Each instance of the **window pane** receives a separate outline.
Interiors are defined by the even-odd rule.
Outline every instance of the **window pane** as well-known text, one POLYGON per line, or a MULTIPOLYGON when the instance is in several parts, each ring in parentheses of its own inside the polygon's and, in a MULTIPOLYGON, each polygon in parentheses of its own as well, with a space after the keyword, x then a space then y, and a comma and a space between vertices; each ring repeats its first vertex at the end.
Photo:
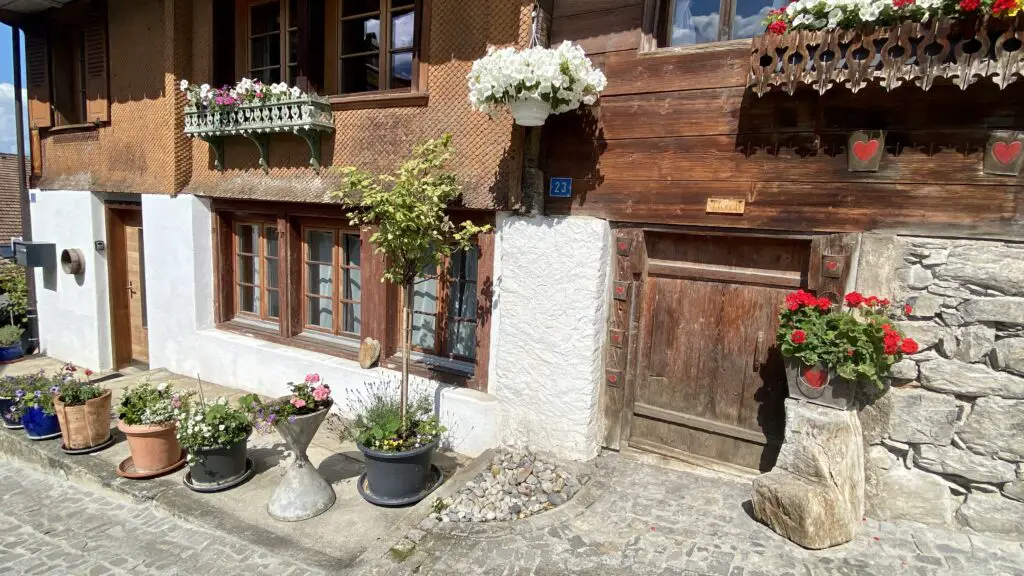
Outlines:
POLYGON ((270 289, 275 289, 279 288, 278 281, 278 260, 274 259, 275 260, 266 260, 265 265, 266 287, 270 289))
POLYGON ((412 6, 415 4, 415 0, 391 0, 391 7, 396 8, 412 6))
POLYGON ((783 8, 787 4, 786 0, 735 0, 735 15, 733 19, 731 34, 731 39, 751 38, 765 31, 765 26, 761 23, 771 9, 783 8))
POLYGON ((343 265, 350 266, 360 266, 360 249, 361 245, 360 236, 353 234, 346 234, 343 236, 344 248, 344 258, 343 265))
POLYGON ((391 54, 391 88, 407 88, 412 86, 412 70, 413 60, 411 52, 391 54))
POLYGON ((468 358, 475 358, 476 344, 476 323, 468 321, 452 321, 449 323, 448 336, 448 345, 451 354, 468 358))
POLYGON ((240 311, 255 314, 259 314, 259 293, 258 289, 252 286, 239 286, 239 307, 240 311))
POLYGON ((291 64, 297 63, 298 59, 297 49, 298 47, 298 31, 292 31, 288 33, 288 63, 291 64))
POLYGON ((353 93, 378 90, 379 85, 379 58, 378 54, 364 56, 344 58, 342 60, 342 91, 346 93, 353 93))
POLYGON ((307 297, 308 307, 308 324, 327 329, 333 329, 333 301, 329 298, 319 298, 307 297))
POLYGON ((246 224, 239 224, 236 230, 238 238, 238 252, 248 254, 256 254, 259 240, 259 234, 257 226, 246 224))
POLYGON ((306 239, 308 245, 307 260, 318 262, 333 263, 333 256, 334 234, 329 231, 321 231, 311 230, 307 232, 306 239))
POLYGON ((251 65, 251 69, 257 69, 280 65, 280 45, 281 39, 279 35, 275 34, 273 35, 256 37, 251 39, 251 47, 250 51, 251 65))
POLYGON ((379 50, 380 44, 380 19, 376 16, 368 17, 342 21, 342 55, 359 53, 379 50))
POLYGON ((265 84, 270 84, 280 82, 280 67, 270 68, 257 71, 252 71, 250 74, 252 80, 259 80, 265 84))
POLYGON ((342 299, 360 301, 361 299, 361 271, 358 269, 343 269, 344 283, 342 295, 342 299))
POLYGON ((414 33, 415 11, 409 11, 392 17, 391 43, 390 44, 392 49, 412 48, 414 39, 414 33))
POLYGON ((435 339, 436 317, 422 314, 413 313, 412 345, 431 352, 435 350, 435 339))
POLYGON ((298 0, 289 0, 288 6, 289 22, 288 24, 289 28, 296 28, 298 24, 297 25, 298 11, 298 0))
POLYGON ((279 291, 267 291, 268 307, 268 317, 277 318, 280 316, 279 305, 279 291))
POLYGON ((248 284, 259 284, 259 266, 257 257, 241 255, 238 258, 238 282, 248 284))
POLYGON ((361 333, 361 308, 360 304, 347 303, 343 305, 344 313, 344 326, 342 326, 342 331, 357 334, 357 335, 361 333))
POLYGON ((432 314, 436 313, 437 307, 437 280, 433 278, 429 279, 417 279, 414 285, 413 292, 413 311, 432 314))
POLYGON ((371 12, 378 12, 380 8, 379 0, 342 0, 342 16, 350 16, 359 14, 363 14, 371 12))
POLYGON ((323 296, 331 297, 333 293, 333 269, 332 265, 311 263, 307 264, 308 268, 307 285, 307 293, 323 296))
POLYGON ((264 229, 264 237, 266 241, 266 245, 265 256, 272 258, 278 257, 278 245, 279 245, 277 228, 272 226, 266 226, 264 229))
POLYGON ((271 32, 280 31, 280 2, 271 2, 253 6, 250 11, 250 35, 264 34, 271 32))
POLYGON ((674 46, 717 41, 718 37, 720 0, 674 0, 670 34, 670 45, 674 46))

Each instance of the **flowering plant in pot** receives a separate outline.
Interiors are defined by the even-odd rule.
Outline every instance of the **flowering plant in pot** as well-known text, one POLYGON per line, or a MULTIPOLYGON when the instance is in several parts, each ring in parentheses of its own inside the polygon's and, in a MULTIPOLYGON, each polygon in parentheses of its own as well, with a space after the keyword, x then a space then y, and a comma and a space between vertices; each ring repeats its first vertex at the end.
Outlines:
POLYGON ((249 416, 244 410, 231 407, 225 398, 218 398, 209 404, 204 400, 184 402, 174 413, 177 424, 176 437, 188 454, 189 471, 192 487, 215 487, 233 484, 249 472, 250 466, 247 457, 247 441, 253 429, 249 416))
POLYGON ((184 94, 188 104, 199 110, 219 111, 233 109, 243 105, 269 104, 304 98, 306 94, 297 87, 290 86, 286 83, 263 84, 259 79, 243 78, 234 85, 225 85, 220 88, 212 87, 208 84, 191 84, 186 80, 181 80, 179 84, 180 91, 184 94))
POLYGON ((4 377, 0 382, 0 417, 5 428, 12 430, 19 430, 23 428, 21 422, 21 412, 16 403, 16 392, 20 390, 24 395, 26 390, 36 390, 36 382, 40 380, 49 382, 49 379, 41 372, 22 375, 4 377))
POLYGON ((310 462, 306 453, 308 446, 333 405, 330 387, 322 381, 319 374, 311 373, 299 384, 289 383, 290 394, 266 403, 258 396, 253 394, 242 397, 240 403, 253 419, 256 429, 265 433, 275 428, 286 441, 295 458, 288 468, 282 480, 272 493, 268 506, 268 513, 275 519, 286 521, 298 521, 314 517, 326 511, 334 504, 336 497, 334 490, 310 462))
POLYGON ((1018 14, 1024 4, 1021 0, 795 0, 785 7, 769 11, 763 22, 769 33, 780 34, 796 30, 849 30, 861 27, 898 25, 903 22, 919 22, 926 23, 941 18, 948 18, 954 22, 974 18, 995 18, 1012 19, 1018 14))
POLYGON ((54 438, 60 435, 59 421, 55 413, 54 404, 54 399, 64 381, 63 372, 50 377, 45 377, 41 373, 21 378, 16 384, 11 411, 11 417, 21 422, 27 436, 31 439, 38 440, 54 438))
POLYGON ((91 382, 92 370, 86 369, 82 372, 87 380, 81 381, 75 377, 77 370, 73 364, 67 364, 63 370, 63 382, 54 401, 54 408, 59 421, 63 440, 64 451, 82 451, 102 447, 111 441, 111 392, 91 382))
POLYGON ((581 104, 593 105, 608 83, 603 73, 595 68, 580 46, 566 41, 554 48, 535 46, 520 51, 511 47, 489 49, 487 55, 475 61, 468 76, 470 102, 477 110, 493 115, 501 106, 508 106, 517 124, 524 126, 541 126, 548 115, 561 113, 578 108, 581 104))
POLYGON ((126 390, 119 407, 118 429, 125 434, 129 446, 134 473, 140 477, 151 477, 168 472, 184 464, 183 450, 176 437, 175 411, 181 408, 189 399, 191 393, 174 391, 167 382, 155 385, 148 381, 126 390))
POLYGON ((24 350, 22 344, 22 336, 25 330, 15 325, 5 325, 0 328, 0 363, 12 362, 21 358, 24 356, 24 350))
POLYGON ((903 355, 916 353, 919 345, 895 328, 889 300, 852 292, 845 297, 845 308, 834 304, 828 299, 800 290, 786 295, 786 302, 781 312, 777 340, 786 364, 791 396, 824 405, 845 409, 853 405, 858 385, 866 384, 882 391, 891 366, 902 359, 903 355))

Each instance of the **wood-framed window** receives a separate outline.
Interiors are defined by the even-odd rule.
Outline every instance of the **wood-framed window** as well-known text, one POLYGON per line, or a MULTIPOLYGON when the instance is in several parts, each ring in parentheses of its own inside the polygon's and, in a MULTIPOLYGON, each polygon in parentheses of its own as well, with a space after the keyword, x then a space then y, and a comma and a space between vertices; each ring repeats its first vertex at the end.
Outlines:
POLYGON ((247 23, 248 77, 261 80, 264 84, 283 82, 293 85, 296 81, 298 65, 298 25, 296 19, 298 8, 298 0, 255 0, 248 5, 247 23))
POLYGON ((315 225, 302 227, 303 280, 303 329, 359 338, 362 331, 362 311, 361 300, 363 283, 361 265, 361 240, 359 231, 346 228, 330 228, 315 225))
POLYGON ((339 21, 338 30, 337 89, 339 94, 349 94, 386 91, 395 92, 411 91, 416 85, 418 73, 418 50, 421 7, 419 0, 337 0, 339 21))
POLYGON ((770 10, 783 7, 787 4, 787 0, 647 0, 659 2, 658 46, 683 46, 739 39, 750 38, 764 32, 764 26, 761 22, 770 10))
POLYGON ((280 247, 279 232, 276 222, 239 221, 234 224, 234 258, 235 312, 237 316, 271 322, 279 322, 281 304, 279 274, 280 247))
POLYGON ((412 342, 414 350, 427 354, 471 362, 476 359, 477 343, 478 297, 478 277, 480 250, 476 245, 467 250, 453 252, 444 264, 434 269, 425 269, 414 284, 412 312, 412 342))

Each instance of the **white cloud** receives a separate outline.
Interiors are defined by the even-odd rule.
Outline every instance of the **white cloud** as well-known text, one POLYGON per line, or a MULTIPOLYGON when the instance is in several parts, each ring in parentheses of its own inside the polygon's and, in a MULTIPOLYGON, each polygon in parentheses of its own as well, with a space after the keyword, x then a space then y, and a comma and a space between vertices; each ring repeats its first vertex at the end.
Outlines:
MULTIPOLYGON (((16 153, 15 107, 14 86, 10 83, 0 83, 0 152, 7 153, 16 153)), ((27 104, 26 106, 25 129, 26 133, 25 144, 26 154, 29 153, 27 114, 27 104)), ((26 92, 22 88, 22 101, 26 102, 26 92)))

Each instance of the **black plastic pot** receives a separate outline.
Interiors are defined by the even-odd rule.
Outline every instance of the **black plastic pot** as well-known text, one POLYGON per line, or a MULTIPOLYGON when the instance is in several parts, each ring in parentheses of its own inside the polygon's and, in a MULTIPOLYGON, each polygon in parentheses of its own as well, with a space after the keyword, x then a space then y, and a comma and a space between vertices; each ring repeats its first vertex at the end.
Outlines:
POLYGON ((198 486, 217 486, 232 482, 245 475, 247 467, 247 437, 234 445, 225 448, 199 449, 195 450, 194 454, 197 458, 196 463, 190 466, 191 482, 198 486))
POLYGON ((432 460, 437 444, 436 440, 430 444, 409 451, 393 453, 375 451, 359 444, 356 444, 365 457, 365 475, 368 491, 375 500, 407 504, 419 501, 429 493, 435 480, 431 471, 432 460))

